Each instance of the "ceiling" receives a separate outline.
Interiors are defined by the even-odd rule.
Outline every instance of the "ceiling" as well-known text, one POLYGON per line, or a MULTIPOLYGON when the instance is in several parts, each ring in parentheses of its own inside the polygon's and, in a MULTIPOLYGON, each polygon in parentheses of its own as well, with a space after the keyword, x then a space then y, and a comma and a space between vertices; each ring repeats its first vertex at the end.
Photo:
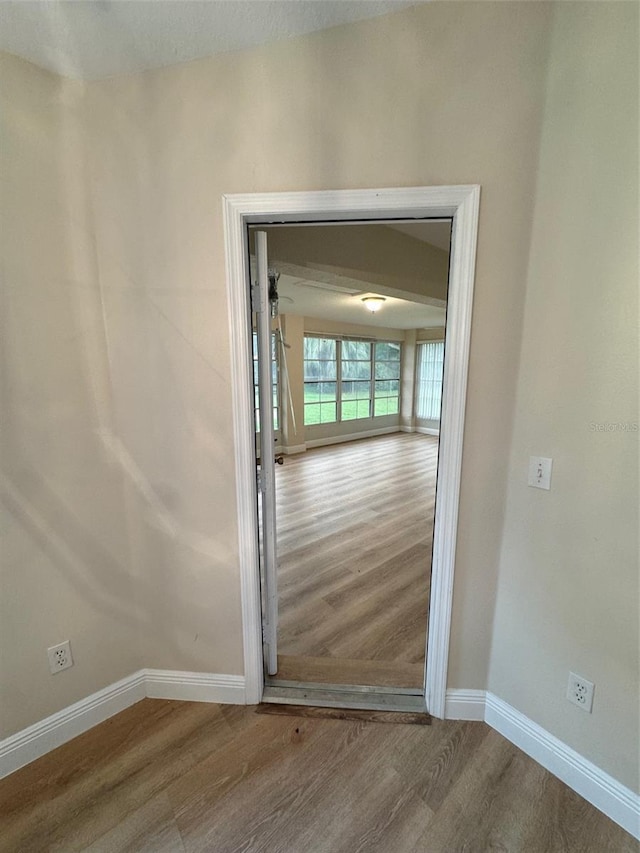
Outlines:
MULTIPOLYGON (((311 280, 290 276, 282 273, 278 282, 279 310, 281 314, 292 314, 372 327, 398 329, 408 329, 441 327, 445 325, 445 307, 419 303, 384 295, 385 302, 380 310, 374 314, 369 311, 362 302, 363 297, 369 295, 379 295, 373 290, 357 290, 346 285, 344 289, 337 283, 330 285, 323 285, 311 280)), ((339 282, 339 277, 334 277, 334 282, 339 282)))
POLYGON ((153 69, 276 41, 356 21, 388 14, 413 4, 416 0, 125 0, 0 0, 0 50, 17 55, 57 74, 78 79, 94 80, 153 69))

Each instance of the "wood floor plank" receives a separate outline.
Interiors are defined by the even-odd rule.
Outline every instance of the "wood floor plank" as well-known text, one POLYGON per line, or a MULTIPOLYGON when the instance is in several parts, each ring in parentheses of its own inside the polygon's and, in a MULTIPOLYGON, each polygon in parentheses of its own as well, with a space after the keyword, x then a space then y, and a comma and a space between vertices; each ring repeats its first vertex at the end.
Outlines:
POLYGON ((334 683, 384 684, 383 673, 389 673, 389 664, 416 665, 414 682, 405 686, 422 687, 427 623, 438 439, 431 436, 399 433, 317 449, 287 459, 277 471, 277 497, 279 612, 278 649, 286 658, 320 658, 360 660, 368 664, 354 683, 351 669, 348 683, 334 678, 334 683), (380 662, 380 672, 376 676, 375 661, 380 662))
POLYGON ((284 680, 325 684, 341 684, 356 685, 359 679, 372 686, 383 686, 403 688, 412 688, 424 682, 424 667, 422 663, 386 662, 342 658, 278 655, 278 678, 284 680))
POLYGON ((639 853, 640 844, 484 723, 433 721, 431 726, 381 725, 376 723, 260 715, 251 707, 145 700, 0 782, 0 850, 13 853, 86 850, 92 853, 233 853, 307 853, 449 853, 497 850, 515 853, 639 853))
POLYGON ((177 714, 176 704, 163 700, 145 700, 111 719, 0 782, 0 816, 1 820, 0 851, 50 849, 81 850, 119 824, 124 817, 149 801, 173 779, 179 777, 209 751, 208 741, 213 738, 220 744, 231 738, 232 733, 219 706, 188 702, 177 714), (96 797, 94 792, 102 788, 110 792, 106 801, 96 797), (64 827, 59 826, 55 816, 64 813, 67 819, 64 827))
MULTIPOLYGON (((251 764, 251 774, 246 775, 246 763, 230 750, 225 750, 222 774, 225 785, 214 788, 204 810, 202 797, 190 797, 176 809, 176 820, 187 850, 268 850, 276 834, 280 838, 284 825, 306 810, 308 802, 332 775, 333 768, 341 762, 353 759, 359 743, 372 736, 364 729, 365 723, 255 716, 257 719, 270 720, 273 730, 286 732, 285 740, 280 742, 282 747, 266 761, 251 764), (243 827, 241 841, 237 830, 239 826, 243 827)), ((173 801, 180 792, 174 789, 169 793, 173 801)), ((241 746, 247 747, 246 738, 241 746)))
POLYGON ((431 717, 426 713, 420 713, 339 708, 287 704, 263 703, 256 707, 256 713, 280 716, 288 716, 318 719, 326 719, 373 722, 401 725, 431 725, 431 717))
MULTIPOLYGON (((130 814, 113 829, 84 849, 83 853, 111 853, 116 850, 125 853, 184 853, 185 849, 174 816, 167 794, 163 792, 130 814)), ((65 841, 61 849, 65 849, 65 841)))

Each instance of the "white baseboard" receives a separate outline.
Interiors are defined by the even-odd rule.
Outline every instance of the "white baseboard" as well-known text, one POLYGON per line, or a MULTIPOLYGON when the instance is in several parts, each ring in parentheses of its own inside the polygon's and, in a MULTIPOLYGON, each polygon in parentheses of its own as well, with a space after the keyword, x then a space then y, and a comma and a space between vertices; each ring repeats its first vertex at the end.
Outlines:
POLYGON ((486 691, 481 690, 447 689, 445 703, 445 719, 450 720, 485 721, 485 713, 486 691))
POLYGON ((244 676, 143 669, 113 684, 5 739, 0 742, 0 779, 60 746, 144 698, 156 698, 231 704, 246 704, 244 676))
POLYGON ((287 446, 276 447, 276 452, 281 452, 286 455, 293 455, 305 452, 307 448, 307 444, 299 444, 301 445, 287 446))
POLYGON ((152 698, 232 704, 245 704, 245 676, 147 669, 145 684, 147 697, 152 698))
POLYGON ((0 742, 0 779, 56 748, 139 701, 145 697, 145 672, 141 670, 117 682, 7 738, 0 742))
POLYGON ((577 793, 618 824, 637 839, 640 839, 640 796, 632 791, 517 710, 493 694, 486 693, 485 722, 565 783, 577 793))
POLYGON ((400 429, 401 432, 410 433, 417 433, 436 436, 439 436, 440 432, 439 428, 433 428, 418 426, 401 426, 400 429))
POLYGON ((388 434, 396 433, 400 431, 399 426, 394 426, 341 435, 338 435, 322 438, 307 440, 306 447, 311 448, 343 443, 365 438, 378 436, 388 434))

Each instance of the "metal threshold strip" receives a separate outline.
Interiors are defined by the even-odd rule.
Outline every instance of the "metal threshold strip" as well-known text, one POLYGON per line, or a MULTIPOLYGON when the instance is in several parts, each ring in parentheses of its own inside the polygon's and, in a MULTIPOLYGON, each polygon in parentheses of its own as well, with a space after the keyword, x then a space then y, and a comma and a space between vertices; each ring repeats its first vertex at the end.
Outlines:
POLYGON ((262 701, 266 703, 302 705, 319 707, 415 713, 427 713, 424 696, 380 690, 347 690, 344 686, 328 685, 301 686, 289 687, 265 685, 262 701))

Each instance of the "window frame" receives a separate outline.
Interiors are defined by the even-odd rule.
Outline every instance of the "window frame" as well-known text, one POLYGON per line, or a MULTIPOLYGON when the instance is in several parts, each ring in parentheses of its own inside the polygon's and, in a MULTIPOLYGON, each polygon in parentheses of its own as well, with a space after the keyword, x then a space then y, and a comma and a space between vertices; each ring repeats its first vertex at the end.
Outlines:
MULTIPOLYGON (((402 383, 402 367, 403 341, 355 336, 330 334, 318 332, 305 332, 303 340, 303 377, 305 375, 304 362, 318 360, 306 358, 304 341, 311 338, 334 341, 335 345, 336 378, 335 419, 329 421, 307 422, 306 416, 307 406, 318 404, 304 402, 304 414, 303 421, 305 427, 313 427, 328 424, 348 423, 354 421, 371 420, 382 417, 399 417, 401 409, 402 383), (389 394, 379 398, 397 400, 397 412, 375 414, 375 374, 376 362, 393 364, 396 360, 386 359, 376 359, 376 345, 385 343, 399 346, 398 371, 398 379, 384 381, 398 381, 398 394, 389 394), (363 417, 344 418, 342 408, 344 404, 343 393, 343 382, 369 382, 368 415, 363 417), (365 362, 370 365, 370 375, 368 380, 349 379, 345 380, 343 376, 343 361, 356 363, 365 362), (369 359, 343 358, 343 343, 365 343, 369 345, 369 359)), ((307 380, 303 378, 305 387, 308 382, 320 382, 323 380, 307 380)), ((356 397, 352 402, 360 402, 356 397)))
POLYGON ((330 335, 316 334, 308 335, 304 333, 303 339, 303 426, 317 426, 326 423, 338 423, 339 393, 341 375, 340 366, 339 349, 336 338, 330 335), (334 342, 334 358, 307 358, 305 351, 305 342, 307 338, 330 341, 334 342), (321 377, 317 379, 307 379, 306 368, 306 362, 323 362, 335 364, 335 376, 334 380, 321 377), (335 385, 335 397, 330 400, 322 400, 322 391, 318 391, 318 399, 310 402, 306 401, 306 386, 313 384, 319 386, 325 383, 335 385), (335 418, 327 421, 322 421, 322 404, 335 406, 335 418), (319 420, 313 423, 307 421, 307 411, 312 407, 318 406, 319 420))
POLYGON ((372 380, 372 417, 380 417, 400 415, 402 384, 402 341, 376 341, 374 345, 374 352, 372 364, 374 373, 372 380), (377 344, 397 344, 399 347, 399 359, 394 359, 384 358, 378 359, 375 350, 377 344), (398 367, 398 377, 379 379, 375 376, 375 370, 376 364, 395 364, 397 360, 398 367), (376 413, 376 400, 397 400, 397 412, 392 412, 376 413), (397 382, 397 393, 393 394, 389 393, 377 395, 376 390, 376 386, 378 382, 397 382))
POLYGON ((424 423, 439 423, 441 419, 444 378, 445 342, 444 337, 439 339, 429 340, 417 341, 416 364, 415 403, 415 413, 416 421, 420 421, 424 423), (442 369, 439 381, 438 412, 437 417, 429 417, 419 414, 418 409, 418 402, 422 385, 424 381, 435 381, 433 380, 423 380, 422 373, 422 364, 421 351, 423 347, 438 344, 442 346, 442 369))

